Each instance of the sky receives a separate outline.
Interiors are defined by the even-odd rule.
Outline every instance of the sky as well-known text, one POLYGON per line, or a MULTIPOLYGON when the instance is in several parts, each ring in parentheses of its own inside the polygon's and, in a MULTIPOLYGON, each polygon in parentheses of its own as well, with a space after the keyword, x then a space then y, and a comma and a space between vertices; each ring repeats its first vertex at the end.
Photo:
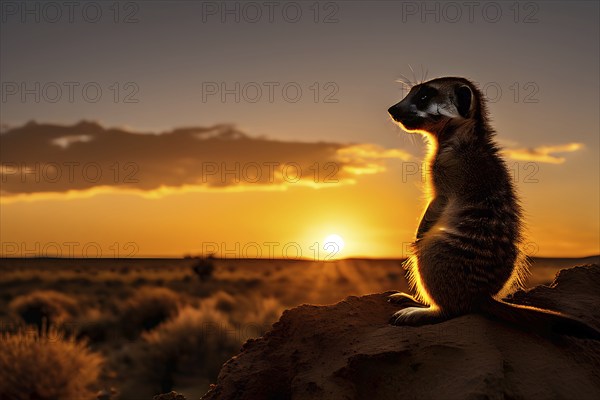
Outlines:
POLYGON ((418 80, 444 76, 462 76, 478 83, 486 95, 493 124, 525 209, 528 254, 535 256, 582 256, 600 253, 599 115, 600 103, 599 5, 597 1, 491 2, 424 2, 362 1, 230 2, 156 1, 134 2, 4 2, 0 3, 0 122, 0 239, 2 256, 60 255, 65 256, 168 256, 215 253, 225 257, 405 257, 424 205, 421 168, 426 145, 419 138, 404 133, 391 122, 385 110, 407 94, 398 79, 418 80), (346 246, 322 248, 329 234, 339 234, 346 246))

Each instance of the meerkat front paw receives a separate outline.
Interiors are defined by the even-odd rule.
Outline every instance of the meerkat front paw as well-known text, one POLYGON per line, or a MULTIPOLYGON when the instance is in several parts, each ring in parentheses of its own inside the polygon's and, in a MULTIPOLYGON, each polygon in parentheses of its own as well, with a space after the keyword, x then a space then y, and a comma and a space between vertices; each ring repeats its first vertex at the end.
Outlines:
POLYGON ((419 302, 412 296, 408 294, 402 292, 398 292, 393 294, 388 297, 388 301, 392 304, 400 306, 401 308, 416 307, 427 308, 428 306, 423 304, 419 302))
POLYGON ((421 307, 408 307, 397 312, 390 318, 390 324, 398 326, 418 326, 437 323, 443 321, 443 319, 438 311, 433 309, 430 307, 425 308, 421 307))

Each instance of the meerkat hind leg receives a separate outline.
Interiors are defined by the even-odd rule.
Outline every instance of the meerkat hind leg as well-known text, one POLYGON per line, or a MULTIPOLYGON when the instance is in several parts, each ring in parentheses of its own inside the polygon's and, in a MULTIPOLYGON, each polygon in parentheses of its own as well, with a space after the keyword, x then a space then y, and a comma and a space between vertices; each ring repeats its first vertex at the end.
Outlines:
POLYGON ((395 305, 401 306, 402 308, 415 307, 428 308, 428 306, 419 302, 412 296, 406 293, 399 292, 393 294, 388 297, 388 302, 389 302, 395 305))
POLYGON ((397 312, 391 317, 390 322, 392 325, 403 326, 418 326, 438 323, 446 320, 438 309, 430 307, 425 308, 421 307, 408 307, 397 312))

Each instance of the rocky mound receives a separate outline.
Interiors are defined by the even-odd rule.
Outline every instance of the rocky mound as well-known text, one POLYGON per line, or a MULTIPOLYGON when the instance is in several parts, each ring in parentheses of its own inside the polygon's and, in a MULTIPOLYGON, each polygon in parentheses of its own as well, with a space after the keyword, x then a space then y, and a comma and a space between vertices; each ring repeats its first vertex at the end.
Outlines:
MULTIPOLYGON (((535 398, 600 399, 600 341, 565 337, 542 337, 478 315, 468 315, 439 324, 421 327, 399 327, 388 325, 388 319, 397 308, 386 301, 389 292, 359 297, 350 297, 335 305, 325 306, 304 305, 287 311, 264 337, 246 342, 239 355, 232 358, 222 367, 217 384, 201 399, 329 399, 470 399, 495 398, 526 399, 535 398)), ((527 292, 517 292, 509 301, 566 312, 579 317, 596 328, 600 328, 600 266, 587 265, 560 271, 551 286, 539 286, 527 292)))

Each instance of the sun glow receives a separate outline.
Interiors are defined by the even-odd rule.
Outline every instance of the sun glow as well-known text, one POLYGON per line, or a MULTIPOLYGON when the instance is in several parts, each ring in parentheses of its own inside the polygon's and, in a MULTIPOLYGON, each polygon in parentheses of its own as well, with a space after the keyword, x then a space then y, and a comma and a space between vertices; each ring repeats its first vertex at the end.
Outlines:
POLYGON ((341 253, 345 246, 345 242, 341 236, 337 234, 331 234, 324 238, 323 250, 329 253, 330 258, 339 258, 341 253))

